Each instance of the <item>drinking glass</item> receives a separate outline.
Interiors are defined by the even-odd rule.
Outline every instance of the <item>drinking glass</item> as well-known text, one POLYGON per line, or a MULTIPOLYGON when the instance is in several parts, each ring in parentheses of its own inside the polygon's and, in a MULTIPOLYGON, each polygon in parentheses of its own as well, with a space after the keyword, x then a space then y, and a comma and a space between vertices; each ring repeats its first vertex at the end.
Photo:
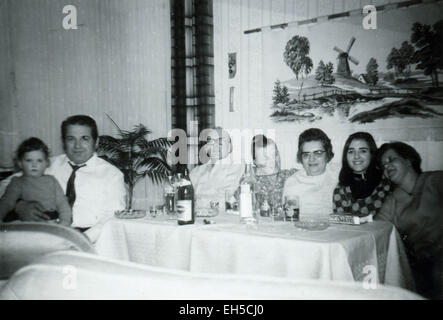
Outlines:
POLYGON ((280 205, 276 205, 272 204, 270 210, 270 217, 272 222, 279 221, 283 220, 284 212, 284 210, 283 205, 279 204, 280 205))
POLYGON ((165 206, 163 205, 151 205, 149 208, 150 217, 155 218, 158 216, 162 216, 165 212, 165 206))
POLYGON ((234 195, 234 191, 226 190, 225 193, 225 212, 229 214, 239 214, 239 205, 238 201, 235 197, 234 195))
POLYGON ((285 216, 287 221, 298 221, 299 219, 299 211, 300 205, 299 196, 295 195, 291 196, 285 196, 285 216))
POLYGON ((177 174, 171 174, 173 175, 168 175, 168 180, 170 184, 173 188, 173 194, 169 194, 165 196, 165 211, 168 217, 168 219, 173 220, 177 219, 177 207, 176 209, 177 201, 177 195, 178 185, 180 178, 177 174))

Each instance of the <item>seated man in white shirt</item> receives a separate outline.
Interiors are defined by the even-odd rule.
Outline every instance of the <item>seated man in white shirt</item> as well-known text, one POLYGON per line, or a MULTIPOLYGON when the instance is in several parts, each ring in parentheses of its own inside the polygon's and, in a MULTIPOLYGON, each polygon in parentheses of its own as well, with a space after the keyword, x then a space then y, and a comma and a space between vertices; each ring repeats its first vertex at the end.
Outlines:
POLYGON ((206 153, 209 158, 207 162, 190 170, 190 179, 193 184, 196 202, 195 204, 197 215, 204 215, 206 210, 210 207, 210 201, 218 202, 221 210, 224 210, 225 191, 229 191, 233 192, 237 189, 239 182, 244 170, 244 165, 239 161, 235 161, 232 156, 232 145, 230 136, 226 131, 218 127, 209 132, 207 136, 207 144, 203 146, 204 150, 200 151, 200 155, 206 153))
MULTIPOLYGON (((82 115, 68 117, 61 125, 63 145, 66 153, 50 159, 51 164, 45 173, 54 176, 62 187, 72 207, 73 215, 73 222, 71 226, 85 233, 93 242, 98 235, 100 228, 89 229, 93 226, 102 224, 110 217, 112 217, 115 210, 125 209, 125 202, 126 192, 123 175, 121 171, 106 161, 98 157, 95 151, 98 145, 98 132, 96 122, 88 116, 82 115), (73 173, 75 166, 80 167, 75 172, 75 177, 70 177, 73 173)), ((49 219, 47 215, 43 213, 37 204, 33 202, 20 201, 15 210, 19 219, 25 221, 45 221, 49 219)))

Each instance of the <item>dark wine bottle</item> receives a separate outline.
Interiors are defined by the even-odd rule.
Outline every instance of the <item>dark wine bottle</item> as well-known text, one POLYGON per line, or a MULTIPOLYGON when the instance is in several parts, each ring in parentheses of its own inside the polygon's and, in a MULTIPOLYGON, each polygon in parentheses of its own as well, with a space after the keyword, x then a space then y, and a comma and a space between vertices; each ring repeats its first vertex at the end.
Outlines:
POLYGON ((180 180, 178 184, 177 197, 177 206, 178 216, 177 220, 179 225, 192 224, 195 222, 194 196, 194 189, 191 181, 188 174, 188 170, 186 168, 184 175, 180 180))

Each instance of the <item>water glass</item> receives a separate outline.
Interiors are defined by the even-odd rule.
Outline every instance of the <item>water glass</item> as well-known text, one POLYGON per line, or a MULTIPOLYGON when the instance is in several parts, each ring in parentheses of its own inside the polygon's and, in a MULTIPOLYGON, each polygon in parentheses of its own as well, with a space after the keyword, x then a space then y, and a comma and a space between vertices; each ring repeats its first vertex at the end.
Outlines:
POLYGON ((165 210, 165 206, 163 205, 151 205, 149 209, 149 212, 152 218, 156 218, 158 216, 163 214, 165 210))
POLYGON ((225 193, 225 212, 229 214, 239 214, 239 203, 237 199, 236 199, 234 195, 234 191, 226 190, 225 193))
POLYGON ((299 196, 295 195, 291 196, 285 196, 285 217, 287 221, 295 221, 299 220, 299 211, 300 205, 299 196))

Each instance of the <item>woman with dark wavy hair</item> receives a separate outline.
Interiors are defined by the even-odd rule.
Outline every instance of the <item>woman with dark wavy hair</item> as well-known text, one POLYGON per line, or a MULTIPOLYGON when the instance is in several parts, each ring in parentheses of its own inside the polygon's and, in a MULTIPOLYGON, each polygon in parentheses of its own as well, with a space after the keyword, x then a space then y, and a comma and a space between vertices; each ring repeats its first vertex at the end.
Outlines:
POLYGON ((402 142, 394 142, 381 145, 377 158, 380 166, 384 167, 384 173, 396 188, 385 200, 379 214, 376 218, 393 223, 400 234, 405 245, 412 271, 416 281, 417 292, 428 298, 435 299, 443 299, 443 171, 421 172, 421 157, 414 148, 402 142))
POLYGON ((342 168, 339 175, 339 182, 334 191, 333 202, 333 208, 335 213, 356 215, 376 215, 380 210, 384 200, 391 190, 391 183, 385 178, 383 178, 383 171, 378 167, 376 158, 377 152, 377 147, 372 135, 366 132, 358 132, 349 136, 344 146, 342 158, 342 168))

